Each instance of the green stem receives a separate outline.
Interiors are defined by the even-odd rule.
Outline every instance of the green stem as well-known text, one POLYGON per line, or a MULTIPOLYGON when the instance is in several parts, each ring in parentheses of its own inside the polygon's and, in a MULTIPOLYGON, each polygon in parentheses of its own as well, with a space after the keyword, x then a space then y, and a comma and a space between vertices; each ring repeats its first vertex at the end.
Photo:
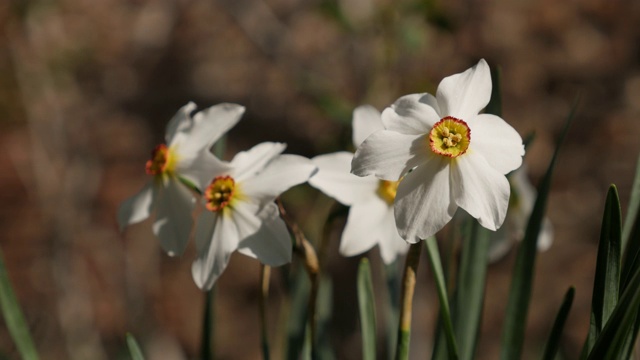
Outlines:
POLYGON ((270 358, 268 335, 267 327, 266 304, 267 299, 269 291, 269 283, 271 270, 270 266, 262 264, 261 266, 260 279, 260 283, 261 289, 259 299, 259 309, 261 332, 261 344, 263 355, 263 360, 269 360, 270 358))
POLYGON ((205 305, 203 319, 203 326, 201 346, 201 356, 203 360, 209 360, 213 359, 212 353, 213 343, 212 345, 213 329, 213 310, 214 288, 213 288, 205 293, 205 305))
POLYGON ((409 350, 411 327, 412 303, 415 287, 417 274, 417 270, 423 245, 422 241, 411 245, 406 259, 402 283, 401 302, 396 350, 396 360, 405 360, 409 358, 409 350))

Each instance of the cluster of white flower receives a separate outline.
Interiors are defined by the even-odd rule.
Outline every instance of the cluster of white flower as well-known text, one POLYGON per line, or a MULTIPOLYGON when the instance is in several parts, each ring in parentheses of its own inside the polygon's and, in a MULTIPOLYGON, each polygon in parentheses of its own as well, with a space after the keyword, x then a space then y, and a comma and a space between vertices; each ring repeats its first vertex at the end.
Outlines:
POLYGON ((238 122, 244 111, 241 105, 220 104, 191 115, 196 107, 192 102, 180 109, 167 128, 166 143, 156 147, 146 166, 146 172, 153 177, 151 183, 121 206, 118 217, 121 227, 142 221, 155 212, 153 231, 159 238, 163 249, 171 255, 183 254, 192 230, 192 216, 197 192, 205 210, 198 216, 195 231, 197 257, 192 266, 193 279, 201 289, 210 289, 227 265, 231 254, 235 251, 258 259, 265 264, 275 266, 290 262, 292 251, 290 236, 274 202, 278 196, 293 186, 306 182, 351 208, 340 246, 341 254, 347 256, 363 253, 378 244, 385 263, 390 263, 408 250, 408 245, 434 235, 450 221, 459 206, 489 229, 496 230, 503 224, 509 203, 510 187, 506 174, 520 167, 524 153, 522 139, 514 129, 498 116, 480 113, 489 102, 492 86, 488 64, 482 59, 477 65, 462 73, 445 78, 440 84, 435 97, 426 93, 403 96, 381 113, 369 106, 361 106, 354 111, 352 139, 357 153, 341 152, 318 156, 310 160, 297 155, 282 154, 285 144, 265 142, 238 154, 229 163, 218 159, 209 151, 213 144, 238 122))

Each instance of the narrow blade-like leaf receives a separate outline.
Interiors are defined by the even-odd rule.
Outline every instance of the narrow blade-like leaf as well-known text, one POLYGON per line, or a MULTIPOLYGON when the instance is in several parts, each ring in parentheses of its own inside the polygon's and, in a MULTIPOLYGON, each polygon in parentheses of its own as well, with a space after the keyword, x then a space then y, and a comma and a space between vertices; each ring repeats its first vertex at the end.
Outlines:
POLYGON ((369 262, 367 258, 363 258, 359 264, 357 281, 358 297, 360 320, 362 336, 363 356, 364 360, 376 360, 376 328, 375 305, 374 294, 369 262))
POLYGON ((127 345, 131 356, 132 360, 144 360, 144 357, 142 352, 135 338, 131 333, 127 333, 126 336, 127 345))
POLYGON ((480 326, 483 305, 487 267, 487 256, 490 242, 489 231, 480 226, 474 219, 470 224, 470 230, 464 238, 460 267, 458 274, 457 287, 453 309, 454 326, 460 359, 473 359, 480 326))
POLYGON ((602 222, 594 282, 591 311, 591 320, 589 333, 584 350, 588 353, 591 349, 617 303, 619 291, 621 248, 621 211, 617 190, 614 184, 609 189, 605 205, 605 209, 602 222))
POLYGON ((447 342, 447 348, 449 356, 449 359, 458 359, 458 352, 455 334, 452 323, 446 286, 438 247, 435 237, 432 237, 425 240, 430 266, 432 270, 436 284, 438 296, 440 304, 440 313, 443 324, 443 328, 447 342))
POLYGON ((596 341, 588 357, 588 360, 615 360, 622 359, 626 349, 626 344, 633 329, 633 325, 636 320, 636 314, 640 305, 640 270, 637 270, 630 281, 629 285, 620 298, 618 303, 596 341))
POLYGON ((633 182, 632 190, 623 226, 622 239, 622 248, 625 249, 629 240, 633 226, 635 220, 639 210, 640 206, 640 156, 637 161, 635 174, 633 182))
POLYGON ((528 222, 524 238, 518 249, 516 259, 506 312, 505 325, 503 329, 501 359, 506 360, 517 359, 521 357, 526 321, 532 288, 532 284, 537 248, 537 241, 544 217, 545 210, 553 173, 561 145, 574 118, 578 101, 576 101, 568 117, 564 128, 558 140, 549 166, 538 187, 538 195, 528 222))
POLYGON ((23 359, 30 360, 38 359, 38 355, 25 320, 12 287, 4 263, 3 253, 0 250, 0 307, 7 327, 11 336, 17 347, 17 348, 23 359))
POLYGON ((571 308, 575 293, 575 288, 570 287, 565 296, 563 302, 555 320, 544 351, 543 360, 554 360, 556 356, 564 327, 571 308))

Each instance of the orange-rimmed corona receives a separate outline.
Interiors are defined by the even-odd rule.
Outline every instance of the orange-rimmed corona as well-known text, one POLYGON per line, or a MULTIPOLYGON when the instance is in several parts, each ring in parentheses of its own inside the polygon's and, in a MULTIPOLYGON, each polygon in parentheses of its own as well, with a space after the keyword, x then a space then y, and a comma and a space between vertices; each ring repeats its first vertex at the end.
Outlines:
POLYGON ((168 148, 165 144, 161 144, 156 146, 152 152, 151 159, 146 162, 145 170, 148 175, 152 175, 156 176, 159 175, 170 174, 174 172, 176 160, 174 155, 170 148, 168 148))
POLYGON ((471 131, 468 126, 467 123, 462 120, 449 116, 443 118, 434 125, 429 134, 429 142, 431 150, 436 154, 448 157, 453 158, 463 155, 467 150, 469 146, 471 138, 471 131))
POLYGON ((217 176, 205 190, 204 194, 206 201, 206 208, 214 213, 222 210, 230 204, 233 199, 236 192, 236 184, 234 179, 230 176, 217 176))

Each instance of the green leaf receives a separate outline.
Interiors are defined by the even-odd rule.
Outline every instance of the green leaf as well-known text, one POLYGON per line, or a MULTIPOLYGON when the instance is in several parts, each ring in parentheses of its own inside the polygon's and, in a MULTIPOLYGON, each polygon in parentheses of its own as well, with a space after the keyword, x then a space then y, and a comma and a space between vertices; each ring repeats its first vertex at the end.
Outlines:
POLYGON ((435 237, 432 237, 425 240, 431 268, 435 279, 440 306, 440 313, 447 342, 447 348, 449 356, 449 359, 458 359, 458 352, 455 335, 453 328, 448 299, 447 290, 437 243, 435 237))
POLYGON ((627 342, 636 318, 636 314, 640 305, 640 270, 637 270, 629 282, 629 285, 620 298, 618 303, 605 326, 596 341, 587 360, 615 360, 622 359, 625 352, 627 342))
POLYGON ((38 354, 32 339, 27 325, 10 282, 7 271, 4 264, 4 260, 2 252, 0 250, 0 307, 8 329, 11 336, 17 347, 18 351, 23 359, 28 360, 34 360, 39 358, 38 354))
POLYGON ((588 354, 604 326, 606 324, 618 301, 620 274, 621 242, 621 213, 620 204, 617 191, 615 185, 611 185, 609 189, 605 205, 605 209, 603 217, 598 251, 592 299, 590 330, 584 350, 588 354))
POLYGON ((284 307, 290 310, 288 316, 286 356, 285 359, 294 360, 300 359, 302 350, 305 342, 308 311, 309 294, 311 289, 311 285, 307 274, 303 271, 297 271, 293 275, 290 293, 289 305, 284 307))
POLYGON ((470 220, 467 233, 463 241, 462 253, 452 314, 454 326, 460 359, 473 359, 479 332, 484 301, 484 296, 487 268, 487 259, 490 241, 490 235, 489 231, 480 226, 476 220, 470 220))
POLYGON ((554 153, 548 168, 538 187, 538 195, 528 223, 524 238, 518 249, 508 301, 504 328, 503 329, 501 359, 506 360, 517 359, 521 358, 527 314, 531 295, 538 236, 542 225, 553 173, 561 145, 575 116, 578 101, 576 100, 566 121, 565 126, 557 142, 554 153))
POLYGON ((571 286, 565 295, 564 300, 554 322, 551 332, 544 351, 543 360, 554 360, 556 356, 564 327, 570 310, 571 308, 575 293, 575 289, 571 286))
POLYGON ((127 345, 129 349, 129 352, 131 356, 132 360, 144 360, 144 357, 142 352, 135 338, 131 333, 127 333, 126 336, 127 345))
POLYGON ((357 281, 358 297, 360 320, 362 336, 363 356, 362 358, 366 360, 376 360, 376 328, 375 305, 372 280, 371 275, 369 262, 367 258, 363 258, 359 264, 357 281))
POLYGON ((631 194, 624 223, 622 235, 622 249, 626 248, 634 223, 634 219, 636 219, 640 205, 640 156, 637 161, 635 177, 634 178, 631 194))

